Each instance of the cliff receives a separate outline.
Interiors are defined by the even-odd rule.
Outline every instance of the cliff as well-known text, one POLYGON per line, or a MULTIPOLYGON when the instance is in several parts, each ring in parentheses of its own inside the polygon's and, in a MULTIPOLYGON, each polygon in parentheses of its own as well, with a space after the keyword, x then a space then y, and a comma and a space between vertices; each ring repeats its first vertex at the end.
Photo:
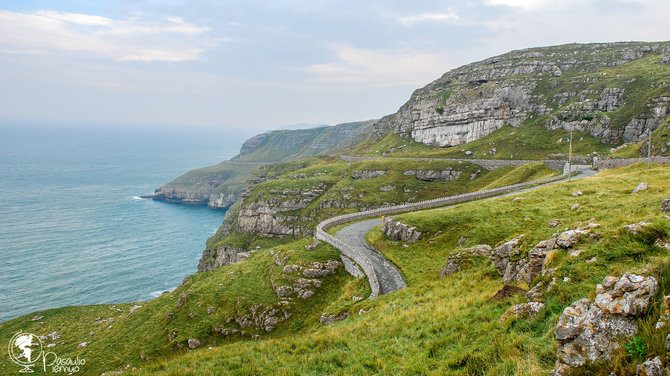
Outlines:
POLYGON ((518 127, 531 122, 541 125, 549 130, 560 129, 588 132, 603 143, 615 145, 641 141, 649 128, 656 129, 667 116, 670 102, 670 42, 643 43, 572 44, 514 51, 454 69, 428 85, 415 91, 409 100, 394 114, 384 117, 375 126, 375 133, 381 137, 390 132, 423 144, 441 147, 457 146, 480 139, 507 125, 518 127))
POLYGON ((224 161, 217 165, 193 170, 156 190, 154 194, 145 196, 154 199, 185 204, 206 205, 212 208, 228 208, 238 200, 248 178, 262 166, 268 164, 310 157, 322 154, 331 154, 360 142, 365 136, 373 121, 364 121, 310 129, 282 130, 268 132, 252 137, 243 144, 238 155, 229 161, 224 161))

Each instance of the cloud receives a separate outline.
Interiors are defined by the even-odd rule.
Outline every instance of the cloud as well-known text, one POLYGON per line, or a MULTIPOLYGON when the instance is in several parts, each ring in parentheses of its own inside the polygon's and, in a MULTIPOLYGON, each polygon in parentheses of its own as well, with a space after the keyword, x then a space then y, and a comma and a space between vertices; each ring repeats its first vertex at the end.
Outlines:
POLYGON ((514 8, 519 8, 526 11, 530 11, 538 9, 544 5, 548 0, 485 0, 486 5, 502 5, 514 8))
POLYGON ((459 16, 454 12, 450 11, 445 13, 426 13, 409 16, 397 17, 398 21, 404 25, 409 26, 415 23, 424 22, 443 22, 455 20, 459 19, 459 16))
POLYGON ((311 74, 316 81, 330 83, 360 83, 375 86, 392 86, 405 85, 409 86, 424 85, 438 77, 450 68, 447 63, 445 57, 439 54, 405 50, 401 51, 370 50, 362 49, 347 45, 332 45, 338 61, 311 65, 304 69, 311 74))
POLYGON ((31 13, 23 13, 0 10, 0 35, 4 35, 0 42, 0 52, 35 54, 35 50, 42 54, 61 51, 82 52, 117 61, 138 61, 149 62, 156 61, 177 62, 200 59, 205 50, 225 40, 224 38, 213 39, 202 36, 211 29, 189 23, 178 17, 172 17, 159 21, 150 21, 139 19, 131 19, 119 20, 93 15, 42 10, 31 13))

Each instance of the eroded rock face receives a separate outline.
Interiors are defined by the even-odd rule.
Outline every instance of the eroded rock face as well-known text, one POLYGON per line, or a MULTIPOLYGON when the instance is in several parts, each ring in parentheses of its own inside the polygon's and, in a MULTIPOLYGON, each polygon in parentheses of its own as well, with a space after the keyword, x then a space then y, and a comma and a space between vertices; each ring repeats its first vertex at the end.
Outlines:
POLYGON ((391 219, 386 219, 383 224, 381 230, 389 239, 394 240, 399 240, 412 243, 417 241, 422 232, 417 231, 415 227, 411 227, 399 221, 395 221, 391 219))
POLYGON ((198 272, 202 272, 215 269, 229 264, 236 263, 243 260, 247 254, 247 251, 243 249, 238 249, 224 245, 220 245, 210 249, 206 249, 203 253, 198 265, 198 272))
POLYGON ((504 276, 509 264, 510 257, 518 253, 517 249, 516 249, 520 241, 520 237, 516 237, 500 245, 493 250, 490 257, 494 264, 498 273, 502 276, 504 276))
POLYGON ((553 374, 558 375, 568 375, 574 367, 582 366, 589 362, 597 362, 604 361, 610 358, 613 351, 620 346, 619 341, 623 338, 635 335, 637 328, 634 321, 636 316, 644 314, 648 309, 650 300, 656 292, 658 285, 657 281, 652 277, 646 277, 627 273, 620 278, 606 277, 596 290, 598 294, 593 302, 585 298, 578 300, 564 310, 555 329, 555 336, 559 343, 558 348, 558 359, 553 374))
POLYGON ((605 143, 638 142, 648 129, 658 128, 669 111, 667 97, 651 98, 647 104, 647 108, 637 112, 625 128, 611 128, 611 121, 607 114, 621 108, 625 102, 628 82, 620 82, 621 87, 600 88, 592 77, 584 77, 582 82, 586 88, 580 91, 570 91, 560 92, 549 98, 542 94, 533 93, 539 82, 549 76, 561 77, 567 71, 594 72, 607 66, 618 66, 652 53, 661 53, 659 43, 637 44, 621 44, 581 45, 539 48, 529 50, 515 51, 454 69, 428 85, 414 92, 409 101, 394 114, 383 118, 375 125, 375 133, 381 135, 389 131, 429 145, 444 147, 459 145, 479 139, 506 125, 519 126, 531 116, 551 115, 546 128, 587 131, 605 143), (604 56, 606 51, 607 58, 593 58, 593 56, 604 56))
POLYGON ((378 177, 383 175, 388 171, 384 170, 363 170, 361 171, 354 171, 352 174, 352 178, 357 179, 362 179, 373 178, 378 177))
POLYGON ((294 189, 274 190, 267 192, 274 196, 253 201, 241 207, 238 213, 236 231, 244 233, 257 233, 262 236, 275 237, 282 237, 288 235, 306 235, 312 232, 312 227, 296 225, 295 222, 305 223, 313 218, 307 216, 301 217, 289 215, 280 215, 281 212, 304 209, 312 202, 323 195, 328 187, 323 183, 319 183, 309 189, 294 189))
POLYGON ((438 170, 409 170, 404 172, 403 175, 408 176, 415 176, 417 180, 428 181, 450 181, 458 179, 461 175, 461 171, 455 170, 446 169, 442 171, 438 170))
POLYGON ((607 277, 596 288, 597 295, 594 302, 600 309, 609 314, 617 314, 627 316, 635 316, 643 314, 647 311, 650 301, 655 294, 658 286, 656 279, 652 277, 647 277, 626 273, 621 278, 611 277, 607 277))

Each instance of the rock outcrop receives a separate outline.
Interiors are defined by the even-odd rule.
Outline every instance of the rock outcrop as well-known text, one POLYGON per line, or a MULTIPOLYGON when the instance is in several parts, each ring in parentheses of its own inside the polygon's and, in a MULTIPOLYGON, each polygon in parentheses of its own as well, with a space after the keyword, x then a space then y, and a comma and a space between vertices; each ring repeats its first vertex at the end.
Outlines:
MULTIPOLYGON (((586 225, 580 224, 577 229, 564 231, 560 234, 556 233, 552 238, 540 241, 528 252, 527 256, 523 257, 519 248, 525 235, 521 235, 505 242, 492 249, 489 245, 479 245, 469 249, 461 250, 448 256, 444 266, 441 271, 440 279, 461 271, 466 260, 471 256, 484 256, 489 258, 494 264, 497 271, 503 278, 505 284, 524 282, 530 287, 534 279, 539 275, 550 272, 546 266, 559 247, 568 248, 575 244, 580 238, 589 234, 601 225, 589 221, 586 225)), ((529 292, 535 301, 541 294, 535 287, 529 292)))
POLYGON ((282 215, 279 213, 304 209, 312 202, 324 194, 328 187, 323 183, 319 183, 308 189, 291 188, 280 190, 272 190, 268 192, 271 196, 246 203, 242 205, 237 215, 236 231, 243 233, 257 233, 262 236, 273 237, 282 237, 288 235, 298 236, 311 234, 312 230, 311 226, 303 225, 313 219, 309 216, 282 215))
POLYGON ((545 307, 545 303, 533 302, 523 303, 515 305, 507 309, 505 313, 502 316, 500 320, 502 322, 506 321, 509 317, 534 317, 545 307))
POLYGON ((399 221, 395 221, 391 219, 386 219, 383 224, 381 230, 389 239, 394 240, 399 240, 412 243, 417 241, 421 234, 418 230, 417 232, 416 227, 411 227, 399 221))
POLYGON ((559 343, 556 367, 553 372, 556 375, 568 375, 575 367, 579 367, 589 363, 594 363, 608 360, 615 349, 619 348, 621 339, 635 335, 638 331, 635 322, 635 317, 645 314, 648 310, 650 301, 657 291, 658 283, 655 278, 641 276, 627 273, 620 278, 608 276, 596 288, 596 296, 593 302, 585 298, 578 300, 564 310, 555 329, 555 336, 559 343))
POLYGON ((461 250, 448 256, 444 266, 441 270, 440 275, 440 279, 447 277, 461 271, 463 269, 465 261, 471 256, 479 256, 490 257, 492 249, 489 245, 478 245, 471 248, 461 250))
POLYGON ((352 178, 355 179, 362 179, 375 178, 383 175, 389 171, 383 170, 362 170, 360 171, 354 171, 352 174, 352 178))
POLYGON ((638 192, 647 190, 648 188, 648 187, 647 183, 643 182, 641 182, 632 192, 632 194, 638 193, 638 192))
POLYGON ((662 43, 607 43, 609 44, 567 45, 514 51, 454 69, 423 88, 416 90, 408 101, 395 114, 384 117, 375 126, 375 133, 382 135, 390 131, 425 144, 442 147, 457 146, 479 139, 506 125, 518 127, 531 117, 546 116, 545 128, 587 131, 605 143, 638 142, 648 130, 657 128, 668 114, 669 97, 649 97, 645 108, 638 109, 622 124, 613 125, 608 114, 627 106, 628 87, 636 80, 628 81, 623 78, 615 82, 618 87, 603 87, 597 84, 600 69, 619 66, 652 54, 662 54, 667 45, 662 43), (570 87, 562 90, 545 92, 537 90, 539 81, 560 82, 565 72, 578 72, 583 75, 578 79, 573 78, 570 87))
POLYGON ((403 175, 410 176, 415 176, 417 180, 428 181, 450 181, 458 179, 461 175, 461 171, 447 169, 442 171, 438 170, 409 170, 404 172, 403 175))
POLYGON ((670 198, 663 200, 661 204, 661 211, 662 213, 666 213, 670 212, 670 198))
POLYGON ((248 254, 246 250, 223 245, 220 245, 213 248, 204 250, 197 268, 198 272, 202 272, 219 268, 226 265, 236 263, 245 259, 248 254))
POLYGON ((323 325, 329 325, 335 322, 344 320, 350 317, 348 312, 344 312, 340 314, 332 314, 327 316, 323 315, 321 316, 319 322, 323 325))

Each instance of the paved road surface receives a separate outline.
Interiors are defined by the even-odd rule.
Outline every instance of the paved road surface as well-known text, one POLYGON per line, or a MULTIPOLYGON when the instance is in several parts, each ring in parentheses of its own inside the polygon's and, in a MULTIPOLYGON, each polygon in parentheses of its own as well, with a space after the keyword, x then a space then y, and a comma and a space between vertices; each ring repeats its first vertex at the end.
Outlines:
POLYGON ((365 239, 365 235, 374 228, 382 224, 381 218, 374 219, 358 222, 343 228, 336 233, 336 237, 362 253, 370 260, 377 275, 380 286, 380 294, 385 294, 392 291, 405 288, 406 286, 404 279, 396 267, 379 252, 369 245, 365 239))

